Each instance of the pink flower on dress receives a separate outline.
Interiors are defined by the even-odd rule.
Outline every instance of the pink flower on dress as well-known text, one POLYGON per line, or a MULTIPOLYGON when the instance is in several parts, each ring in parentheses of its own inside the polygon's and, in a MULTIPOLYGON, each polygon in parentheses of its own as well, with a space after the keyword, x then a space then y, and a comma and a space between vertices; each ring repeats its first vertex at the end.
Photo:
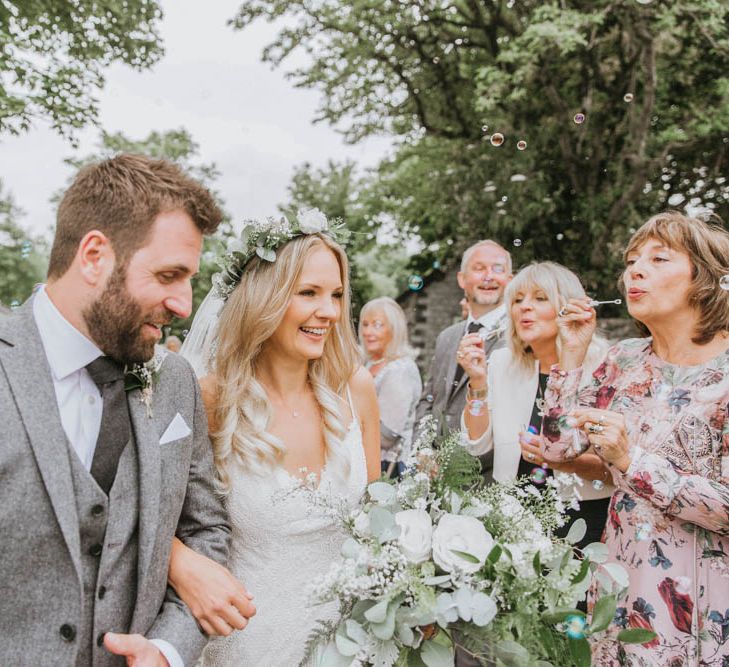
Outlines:
POLYGON ((650 473, 648 472, 644 471, 636 473, 633 477, 631 485, 636 492, 645 497, 653 494, 654 490, 650 473))
MULTIPOLYGON (((628 615, 628 626, 631 628, 640 628, 655 631, 649 618, 640 613, 633 611, 628 615)), ((656 635, 655 638, 643 644, 644 647, 649 648, 657 646, 661 643, 656 635)))
POLYGON ((609 407, 616 392, 616 387, 609 385, 604 385, 599 388, 596 394, 595 408, 600 409, 606 409, 609 407))
POLYGON ((682 632, 689 634, 692 632, 692 619, 694 603, 691 598, 687 593, 679 592, 676 580, 666 577, 658 586, 658 590, 660 595, 667 607, 669 615, 675 627, 682 632))

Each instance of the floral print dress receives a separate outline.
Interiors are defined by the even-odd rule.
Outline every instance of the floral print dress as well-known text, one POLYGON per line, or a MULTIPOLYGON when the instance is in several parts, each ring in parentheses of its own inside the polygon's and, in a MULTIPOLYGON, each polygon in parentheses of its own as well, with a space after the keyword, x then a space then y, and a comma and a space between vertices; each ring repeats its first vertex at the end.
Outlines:
POLYGON ((729 666, 729 350, 703 365, 686 367, 667 364, 654 354, 651 339, 630 339, 615 345, 593 375, 593 383, 580 391, 581 369, 565 372, 554 366, 545 396, 548 413, 545 428, 547 458, 555 460, 574 458, 573 432, 561 417, 579 405, 614 411, 625 415, 631 462, 625 474, 610 466, 617 491, 612 495, 604 539, 609 551, 609 560, 620 563, 630 575, 626 599, 621 599, 610 633, 592 647, 595 665, 684 666, 729 666), (612 638, 621 628, 650 628, 658 637, 645 645, 619 644, 612 638))

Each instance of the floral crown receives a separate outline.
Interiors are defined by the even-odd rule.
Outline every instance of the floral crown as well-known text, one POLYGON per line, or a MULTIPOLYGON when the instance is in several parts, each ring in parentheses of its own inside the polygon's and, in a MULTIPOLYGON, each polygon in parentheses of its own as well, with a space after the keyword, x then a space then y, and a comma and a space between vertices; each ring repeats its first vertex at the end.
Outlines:
POLYGON ((325 233, 342 246, 346 243, 350 234, 341 220, 335 220, 330 224, 325 215, 318 208, 299 210, 295 222, 290 222, 284 215, 279 218, 268 217, 264 220, 246 220, 239 237, 233 239, 229 242, 225 253, 217 261, 222 270, 212 276, 213 288, 221 299, 226 300, 238 284, 248 262, 256 256, 265 261, 276 262, 276 249, 296 237, 305 235, 325 233))

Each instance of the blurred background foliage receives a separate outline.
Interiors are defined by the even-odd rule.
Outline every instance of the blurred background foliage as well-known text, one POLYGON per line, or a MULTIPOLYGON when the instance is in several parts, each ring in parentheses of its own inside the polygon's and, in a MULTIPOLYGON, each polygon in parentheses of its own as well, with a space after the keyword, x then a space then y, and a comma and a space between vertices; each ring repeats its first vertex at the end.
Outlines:
MULTIPOLYGON (((242 32, 258 21, 273 22, 279 32, 261 55, 274 66, 285 68, 294 85, 320 91, 319 121, 333 124, 352 142, 376 133, 393 136, 396 147, 375 169, 360 170, 355 163, 302 164, 294 173, 280 212, 293 217, 300 208, 318 207, 330 217, 343 217, 354 233, 351 248, 355 304, 381 294, 395 295, 406 288, 409 274, 425 274, 436 266, 453 267, 465 247, 479 238, 496 238, 513 252, 517 266, 538 258, 558 261, 577 271, 591 293, 614 295, 621 250, 632 231, 651 215, 669 207, 729 216, 729 187, 725 175, 729 145, 729 4, 721 0, 592 0, 351 0, 246 0, 229 24, 242 32)), ((35 117, 46 116, 67 137, 82 125, 95 122, 94 90, 103 85, 103 69, 116 59, 144 69, 163 54, 156 25, 162 12, 154 1, 127 0, 99 5, 81 0, 71 3, 55 1, 39 3, 0 3, 0 132, 23 132, 35 117)), ((8 192, 1 191, 0 299, 7 304, 28 295, 28 286, 42 278, 47 241, 29 238, 21 226, 21 213, 8 192)), ((185 129, 154 131, 141 140, 101 131, 98 152, 68 159, 73 167, 126 149, 175 160, 215 191, 216 165, 203 162, 199 148, 185 129)), ((196 304, 208 289, 216 253, 241 221, 226 220, 217 237, 206 242, 201 273, 195 285, 196 304)))

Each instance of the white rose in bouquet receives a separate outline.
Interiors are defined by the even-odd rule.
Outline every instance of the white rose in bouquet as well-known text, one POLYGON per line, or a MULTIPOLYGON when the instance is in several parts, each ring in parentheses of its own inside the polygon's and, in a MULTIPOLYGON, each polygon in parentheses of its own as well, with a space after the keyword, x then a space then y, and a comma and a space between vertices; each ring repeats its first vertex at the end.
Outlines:
POLYGON ((305 234, 312 234, 325 231, 328 229, 328 223, 326 215, 316 208, 303 210, 298 211, 297 217, 301 231, 305 234))
POLYGON ((441 518, 433 532, 432 540, 433 558, 436 564, 446 572, 450 572, 457 568, 466 572, 476 572, 482 567, 494 544, 494 540, 479 520, 473 517, 449 514, 444 514, 441 518), (467 553, 475 558, 478 562, 472 562, 454 552, 467 553))
POLYGON ((411 564, 419 564, 425 562, 430 557, 433 532, 431 517, 426 511, 419 509, 411 509, 398 512, 395 516, 395 522, 401 529, 398 541, 402 552, 411 564))

